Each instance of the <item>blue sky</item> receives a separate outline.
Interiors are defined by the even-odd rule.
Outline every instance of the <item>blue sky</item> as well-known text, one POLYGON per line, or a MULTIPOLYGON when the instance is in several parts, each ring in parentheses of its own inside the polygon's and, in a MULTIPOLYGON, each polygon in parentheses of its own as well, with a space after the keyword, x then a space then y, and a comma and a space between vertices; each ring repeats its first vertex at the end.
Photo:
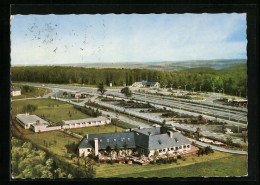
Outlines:
POLYGON ((80 15, 17 15, 11 16, 11 65, 43 65, 73 63, 113 62, 135 62, 158 61, 176 61, 195 60, 228 59, 247 58, 246 53, 247 42, 246 35, 246 14, 238 14, 235 13, 231 14, 132 14, 80 15))

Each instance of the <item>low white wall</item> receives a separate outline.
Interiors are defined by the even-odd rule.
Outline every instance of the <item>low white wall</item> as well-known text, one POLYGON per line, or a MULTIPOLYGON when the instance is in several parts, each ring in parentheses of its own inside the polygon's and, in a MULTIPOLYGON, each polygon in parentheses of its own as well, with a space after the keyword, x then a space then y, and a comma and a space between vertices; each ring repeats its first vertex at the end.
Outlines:
POLYGON ((87 155, 91 152, 91 148, 82 148, 80 149, 79 150, 79 156, 83 156, 81 155, 84 154, 84 156, 89 156, 87 155), (89 151, 88 152, 88 150, 89 150, 89 151))
POLYGON ((40 132, 38 131, 43 132, 47 131, 60 130, 61 128, 61 126, 59 126, 47 127, 45 126, 37 127, 38 126, 34 127, 34 131, 36 132, 40 132))

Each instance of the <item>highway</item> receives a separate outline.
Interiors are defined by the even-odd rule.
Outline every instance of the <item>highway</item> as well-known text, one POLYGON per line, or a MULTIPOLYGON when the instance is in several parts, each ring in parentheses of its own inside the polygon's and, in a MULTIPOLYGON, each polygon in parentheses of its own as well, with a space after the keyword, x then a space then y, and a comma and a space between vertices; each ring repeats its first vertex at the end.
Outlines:
MULTIPOLYGON (((167 99, 160 97, 152 95, 147 95, 133 94, 131 98, 135 100, 152 103, 158 105, 175 108, 173 109, 190 115, 194 115, 194 113, 199 114, 208 115, 207 117, 210 119, 214 119, 223 120, 233 124, 237 123, 230 120, 236 120, 237 122, 242 121, 247 122, 247 112, 234 109, 229 107, 229 109, 227 110, 219 107, 206 105, 201 100, 200 104, 191 102, 184 101, 179 99, 167 99)), ((101 95, 97 92, 97 88, 75 86, 63 85, 45 84, 45 85, 34 83, 21 83, 24 84, 31 85, 37 87, 49 88, 54 89, 55 93, 59 90, 68 91, 78 91, 88 93, 95 95, 101 95)), ((120 89, 107 89, 107 92, 103 95, 110 95, 126 99, 124 95, 120 93, 120 89)))
POLYGON ((244 155, 248 155, 248 152, 246 151, 241 151, 228 149, 221 147, 216 146, 208 144, 198 141, 197 141, 193 139, 188 138, 189 140, 195 142, 195 144, 197 144, 204 147, 210 146, 213 150, 215 150, 227 153, 237 154, 244 155))
MULTIPOLYGON (((148 95, 144 96, 142 95, 132 94, 131 99, 139 100, 139 101, 152 103, 164 106, 177 108, 177 109, 181 110, 185 110, 189 112, 194 112, 205 115, 214 115, 214 117, 223 117, 229 120, 245 121, 246 123, 247 119, 247 114, 248 113, 234 110, 226 110, 222 108, 211 107, 207 105, 208 106, 203 105, 203 104, 184 102, 180 100, 174 100, 157 97, 148 95)), ((117 92, 112 92, 114 93, 107 92, 106 94, 108 95, 115 96, 123 98, 126 97, 122 94, 117 92)))

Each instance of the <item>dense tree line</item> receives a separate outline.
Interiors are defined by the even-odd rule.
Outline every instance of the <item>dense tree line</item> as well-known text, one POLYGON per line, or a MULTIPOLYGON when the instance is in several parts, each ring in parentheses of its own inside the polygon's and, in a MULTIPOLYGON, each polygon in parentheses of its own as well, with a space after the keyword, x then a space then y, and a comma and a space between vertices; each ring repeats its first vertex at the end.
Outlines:
POLYGON ((58 167, 53 159, 46 154, 46 152, 37 149, 33 147, 33 145, 29 142, 24 142, 13 137, 11 141, 12 145, 12 174, 14 177, 21 178, 72 178, 72 174, 68 174, 62 170, 58 167))
POLYGON ((12 173, 13 177, 20 178, 91 178, 95 177, 95 170, 89 165, 84 166, 80 165, 76 166, 67 162, 63 159, 56 155, 51 153, 47 150, 37 145, 33 144, 26 138, 18 134, 13 132, 13 136, 11 141, 12 147, 12 154, 11 158, 12 168, 12 173))
POLYGON ((223 88, 225 93, 235 95, 246 96, 247 78, 247 74, 246 65, 242 64, 221 70, 215 70, 213 73, 210 69, 208 72, 203 71, 203 72, 173 71, 174 72, 145 69, 119 69, 109 68, 103 69, 89 68, 75 67, 53 66, 37 66, 15 67, 11 67, 12 81, 22 81, 48 83, 69 84, 76 83, 80 84, 97 85, 102 83, 108 86, 111 82, 114 86, 131 85, 135 82, 144 80, 151 81, 155 81, 160 83, 161 87, 185 89, 185 84, 188 91, 195 87, 195 91, 213 91, 217 92, 223 88))

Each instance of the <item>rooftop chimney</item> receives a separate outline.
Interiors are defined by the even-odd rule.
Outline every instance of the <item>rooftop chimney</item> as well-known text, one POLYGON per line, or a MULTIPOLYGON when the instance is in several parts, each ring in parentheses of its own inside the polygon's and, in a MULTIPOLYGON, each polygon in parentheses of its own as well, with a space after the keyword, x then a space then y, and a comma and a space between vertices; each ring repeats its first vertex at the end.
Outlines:
POLYGON ((169 131, 167 132, 170 138, 173 138, 173 132, 171 131, 169 131))
POLYGON ((95 145, 95 156, 99 155, 98 154, 98 146, 99 148, 98 143, 98 138, 96 138, 94 139, 95 145))

